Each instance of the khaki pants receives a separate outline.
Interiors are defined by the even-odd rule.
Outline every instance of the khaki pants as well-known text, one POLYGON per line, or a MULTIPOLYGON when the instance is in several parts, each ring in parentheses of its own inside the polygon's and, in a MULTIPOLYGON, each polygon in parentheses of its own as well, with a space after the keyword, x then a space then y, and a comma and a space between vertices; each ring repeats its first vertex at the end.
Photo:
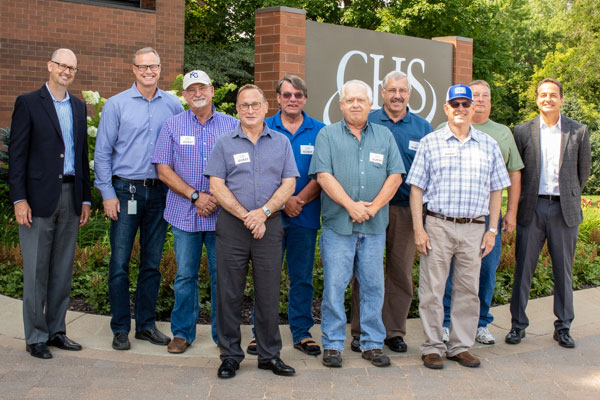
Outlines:
MULTIPOLYGON (((404 337, 406 333, 406 322, 412 301, 413 293, 412 273, 416 248, 414 242, 414 237, 411 213, 409 207, 389 205, 389 223, 386 233, 385 293, 382 314, 383 322, 386 329, 386 340, 399 336, 404 337)), ((353 279, 351 330, 353 336, 360 336, 361 332, 359 310, 359 287, 357 279, 353 279)))
POLYGON ((423 355, 434 353, 441 355, 445 353, 450 357, 468 350, 474 344, 479 315, 479 301, 478 294, 480 269, 481 265, 480 248, 485 228, 485 224, 459 224, 432 217, 427 217, 425 229, 430 238, 431 248, 426 256, 421 254, 420 263, 419 292, 419 312, 427 341, 420 346, 423 355), (451 332, 447 346, 442 342, 443 310, 443 299, 446 281, 449 276, 450 262, 454 262, 454 271, 452 279, 453 289, 451 307, 451 332))

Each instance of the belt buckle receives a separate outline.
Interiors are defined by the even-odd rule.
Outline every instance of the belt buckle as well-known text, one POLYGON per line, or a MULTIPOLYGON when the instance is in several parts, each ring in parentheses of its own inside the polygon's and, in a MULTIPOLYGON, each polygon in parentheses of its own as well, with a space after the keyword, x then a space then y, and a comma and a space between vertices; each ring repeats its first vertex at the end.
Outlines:
POLYGON ((153 180, 153 179, 144 178, 143 182, 143 186, 146 187, 152 186, 153 180), (148 182, 150 183, 147 183, 148 182))

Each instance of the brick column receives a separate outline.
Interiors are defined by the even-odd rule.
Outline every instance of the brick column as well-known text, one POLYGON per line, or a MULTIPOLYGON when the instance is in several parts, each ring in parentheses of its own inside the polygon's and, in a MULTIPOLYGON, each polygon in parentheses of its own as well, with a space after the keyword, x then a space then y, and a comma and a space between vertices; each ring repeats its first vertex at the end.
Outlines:
POLYGON ((431 39, 434 40, 453 44, 453 84, 467 84, 472 81, 472 75, 473 71, 472 67, 473 61, 473 39, 457 36, 449 36, 445 37, 435 37, 431 39))
POLYGON ((255 18, 255 56, 254 83, 264 91, 270 106, 268 115, 270 116, 276 113, 278 109, 275 90, 279 79, 284 76, 290 74, 296 75, 304 79, 305 75, 306 11, 283 6, 277 6, 256 10, 255 18))

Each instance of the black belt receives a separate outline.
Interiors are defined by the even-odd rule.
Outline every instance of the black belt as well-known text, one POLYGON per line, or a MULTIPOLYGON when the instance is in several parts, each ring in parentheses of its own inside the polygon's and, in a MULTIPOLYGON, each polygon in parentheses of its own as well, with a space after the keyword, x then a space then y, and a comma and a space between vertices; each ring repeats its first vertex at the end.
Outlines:
POLYGON ((428 210, 427 215, 437 218, 456 223, 461 224, 473 223, 478 224, 485 224, 485 220, 481 220, 482 216, 481 216, 474 218, 458 218, 448 217, 438 213, 433 212, 428 210))
POLYGON ((62 183, 74 183, 75 181, 75 179, 74 175, 63 175, 62 179, 62 183))
POLYGON ((140 180, 129 179, 121 177, 115 175, 114 174, 113 179, 135 184, 139 184, 141 185, 150 187, 155 186, 161 183, 162 182, 158 179, 152 179, 148 178, 140 180))
POLYGON ((552 201, 560 201, 560 196, 554 195, 540 195, 537 197, 552 201))

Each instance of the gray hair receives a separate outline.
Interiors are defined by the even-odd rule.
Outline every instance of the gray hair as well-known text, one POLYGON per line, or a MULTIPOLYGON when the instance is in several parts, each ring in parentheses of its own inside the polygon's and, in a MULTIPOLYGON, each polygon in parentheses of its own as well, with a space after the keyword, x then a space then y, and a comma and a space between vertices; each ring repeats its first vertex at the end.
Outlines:
POLYGON ((411 91, 412 87, 409 79, 407 74, 403 72, 399 71, 392 71, 385 75, 382 82, 382 87, 385 89, 389 80, 391 79, 395 80, 399 80, 405 78, 407 79, 409 93, 411 91))
POLYGON ((298 76, 292 75, 287 75, 280 79, 277 85, 276 93, 281 94, 281 87, 284 82, 289 82, 296 90, 301 90, 306 98, 308 97, 307 92, 307 86, 304 80, 298 76))
POLYGON ((467 86, 471 87, 477 85, 481 85, 487 87, 491 92, 491 88, 488 82, 480 79, 481 80, 475 80, 469 83, 467 86))
POLYGON ((561 82, 556 79, 552 78, 543 78, 538 84, 536 90, 536 96, 538 95, 539 89, 543 83, 552 83, 556 85, 559 89, 560 97, 562 100, 563 96, 563 88, 561 82))
POLYGON ((239 98, 242 92, 249 90, 257 90, 262 97, 263 101, 267 104, 267 99, 265 94, 263 90, 259 87, 253 84, 246 84, 239 88, 236 98, 236 104, 239 100, 239 98))
POLYGON ((359 86, 363 88, 367 95, 369 104, 372 104, 372 98, 373 94, 372 90, 370 86, 364 82, 360 80, 351 80, 344 83, 344 84, 340 90, 340 100, 341 102, 345 98, 345 94, 348 88, 352 86, 359 86))
POLYGON ((133 64, 135 65, 137 61, 137 56, 142 54, 153 53, 158 59, 158 64, 160 64, 160 57, 157 51, 151 47, 146 47, 136 51, 133 58, 133 64))

